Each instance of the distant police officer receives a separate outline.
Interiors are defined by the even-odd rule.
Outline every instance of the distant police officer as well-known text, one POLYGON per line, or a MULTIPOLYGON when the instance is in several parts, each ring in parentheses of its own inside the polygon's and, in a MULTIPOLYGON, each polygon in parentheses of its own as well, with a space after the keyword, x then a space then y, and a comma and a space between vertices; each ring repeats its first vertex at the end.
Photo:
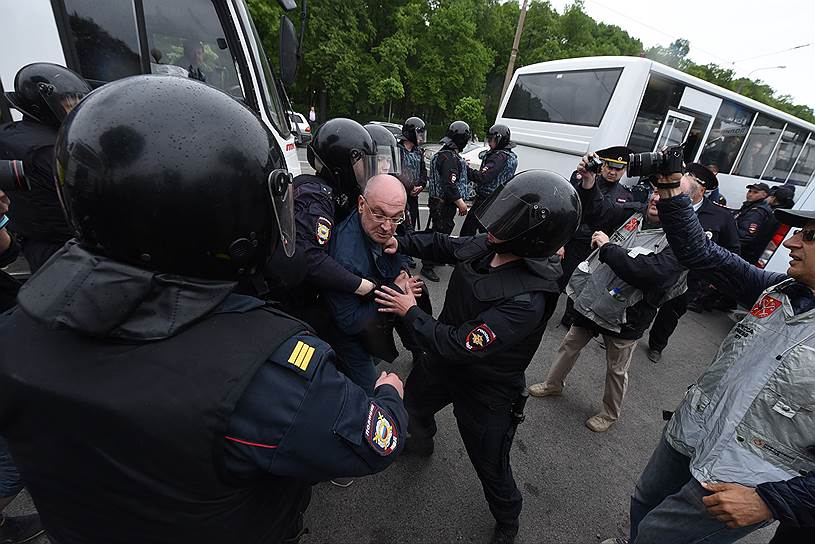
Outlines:
POLYGON ((309 162, 316 171, 316 175, 303 174, 294 178, 294 211, 297 228, 296 246, 305 261, 305 282, 281 295, 284 309, 309 323, 321 333, 328 329, 327 315, 318 300, 319 290, 325 288, 372 298, 375 284, 367 279, 358 277, 336 262, 329 254, 329 244, 334 227, 356 208, 358 196, 362 194, 365 182, 377 173, 379 164, 373 139, 363 126, 351 119, 335 118, 324 123, 317 130, 307 152, 309 162))
MULTIPOLYGON (((510 128, 503 124, 496 124, 489 129, 486 139, 489 149, 481 153, 479 158, 482 160, 480 168, 476 170, 467 165, 468 180, 474 183, 476 195, 472 207, 475 211, 497 190, 513 177, 517 168, 518 160, 512 149, 515 145, 511 140, 510 128)), ((475 214, 469 214, 465 219, 460 232, 460 236, 470 236, 483 229, 479 224, 475 214)))
POLYGON ((468 454, 481 481, 491 511, 497 522, 492 543, 514 542, 523 499, 510 469, 509 454, 517 423, 522 419, 524 372, 535 353, 558 296, 556 280, 560 272, 559 259, 548 259, 577 228, 581 207, 575 190, 560 175, 536 169, 516 175, 477 212, 488 235, 452 238, 439 233, 413 233, 398 238, 400 251, 455 265, 442 312, 437 320, 419 309, 411 293, 403 295, 383 286, 376 299, 386 311, 399 315, 412 330, 428 357, 413 368, 407 383, 406 403, 410 416, 409 449, 419 455, 430 455, 434 450, 435 413, 451 403, 468 454))
MULTIPOLYGON (((447 235, 453 231, 456 211, 462 216, 467 214, 468 209, 464 200, 467 196, 468 184, 466 163, 460 154, 469 142, 471 134, 469 125, 463 121, 454 121, 449 127, 445 137, 441 140, 442 148, 432 157, 430 165, 430 177, 428 185, 430 214, 433 231, 447 235)), ((434 282, 438 282, 439 278, 434 269, 435 263, 431 261, 423 261, 421 275, 434 282)))
POLYGON ((741 258, 755 265, 766 247, 766 241, 762 247, 763 239, 760 234, 765 223, 772 220, 772 209, 766 200, 770 193, 770 188, 765 182, 759 182, 747 186, 748 191, 746 195, 746 199, 739 210, 735 214, 741 245, 741 258))
POLYGON ((23 253, 32 271, 36 271, 54 252, 74 235, 66 222, 54 187, 53 148, 59 127, 67 114, 91 89, 79 75, 62 66, 48 63, 33 63, 20 69, 15 77, 14 92, 6 92, 6 98, 10 105, 24 115, 22 120, 0 126, 0 159, 12 159, 24 161, 31 190, 18 193, 14 198, 13 220, 8 227, 20 238, 23 253))
POLYGON ((386 467, 398 454, 406 421, 397 377, 383 373, 371 398, 334 368, 332 350, 298 321, 265 306, 259 299, 232 294, 235 279, 248 272, 291 235, 294 226, 287 208, 285 162, 272 134, 249 109, 217 89, 188 79, 138 75, 105 85, 87 98, 69 116, 56 147, 58 187, 79 243, 67 243, 21 290, 18 307, 0 321, 0 427, 49 535, 61 544, 93 542, 217 542, 272 543, 297 541, 312 482, 337 476, 370 474, 386 467))
POLYGON ((408 190, 408 201, 406 213, 407 220, 405 224, 414 230, 419 228, 419 211, 418 196, 427 184, 427 170, 424 158, 424 151, 422 147, 426 141, 426 127, 424 121, 418 117, 410 117, 403 123, 401 137, 397 140, 401 157, 402 173, 400 177, 408 190))
MULTIPOLYGON (((619 183, 625 172, 631 151, 627 146, 615 146, 595 152, 597 156, 602 162, 599 173, 594 174, 596 184, 604 200, 610 204, 623 205, 633 213, 644 210, 644 205, 633 202, 632 193, 624 186, 619 183)), ((559 281, 561 290, 565 290, 571 276, 578 264, 584 261, 592 251, 591 244, 592 233, 596 230, 601 230, 609 235, 615 230, 616 226, 603 224, 597 225, 598 229, 591 228, 585 221, 585 216, 578 230, 565 246, 565 255, 562 262, 563 274, 559 281)), ((568 328, 576 315, 573 309, 573 302, 567 298, 566 310, 561 320, 562 324, 568 328)), ((576 170, 572 175, 570 181, 575 187, 582 183, 576 170)))
MULTIPOLYGON (((709 238, 715 243, 733 253, 739 253, 739 238, 734 219, 729 210, 711 201, 705 196, 705 192, 715 190, 718 186, 718 180, 715 174, 701 163, 691 163, 684 174, 691 187, 689 196, 699 221, 709 238)), ((708 277, 692 270, 687 276, 688 290, 661 305, 649 333, 649 349, 647 355, 652 362, 661 361, 663 351, 680 318, 686 313, 688 303, 709 284, 708 277)))

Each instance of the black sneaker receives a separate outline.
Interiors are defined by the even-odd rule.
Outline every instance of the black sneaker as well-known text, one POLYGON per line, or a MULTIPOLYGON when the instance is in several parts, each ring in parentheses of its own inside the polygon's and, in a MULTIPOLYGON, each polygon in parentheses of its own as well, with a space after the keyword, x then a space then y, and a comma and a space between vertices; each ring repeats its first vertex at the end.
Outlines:
POLYGON ((43 534, 44 530, 41 524, 40 519, 38 514, 27 515, 14 517, 4 517, 0 523, 0 544, 21 544, 29 541, 43 534))
POLYGON ((661 361, 662 353, 661 355, 661 350, 652 349, 648 349, 647 354, 648 359, 655 363, 659 363, 661 361))
POLYGON ((421 275, 430 281, 435 282, 439 282, 440 280, 439 276, 436 273, 434 269, 426 266, 423 266, 420 272, 421 275))
POLYGON ((498 523, 495 527, 492 537, 488 544, 514 544, 518 531, 518 526, 498 523))

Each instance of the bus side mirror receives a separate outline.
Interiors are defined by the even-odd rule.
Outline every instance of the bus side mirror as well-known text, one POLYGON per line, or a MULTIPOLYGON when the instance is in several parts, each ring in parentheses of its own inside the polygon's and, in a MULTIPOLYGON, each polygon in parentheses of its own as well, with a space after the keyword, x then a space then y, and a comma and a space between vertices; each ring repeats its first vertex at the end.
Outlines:
POLYGON ((292 22, 285 15, 281 16, 279 33, 280 39, 280 71, 281 79, 285 86, 290 87, 294 82, 296 77, 298 56, 298 40, 295 28, 292 22))

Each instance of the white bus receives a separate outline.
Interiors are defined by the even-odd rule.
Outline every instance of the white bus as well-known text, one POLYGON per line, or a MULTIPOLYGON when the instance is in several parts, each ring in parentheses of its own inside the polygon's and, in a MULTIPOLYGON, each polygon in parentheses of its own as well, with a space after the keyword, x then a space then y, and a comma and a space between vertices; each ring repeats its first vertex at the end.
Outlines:
POLYGON ((686 144, 685 161, 718 166, 721 191, 730 206, 737 208, 744 199, 746 185, 761 180, 771 185, 789 183, 797 186, 796 199, 797 203, 812 180, 815 167, 815 125, 725 89, 648 59, 633 57, 588 57, 539 63, 518 69, 499 108, 496 122, 508 125, 518 146, 519 169, 544 168, 556 171, 568 178, 583 154, 614 145, 627 145, 636 153, 658 150, 667 145, 686 144))
MULTIPOLYGON (((130 75, 156 73, 165 74, 185 74, 190 51, 203 57, 203 78, 207 83, 223 90, 253 109, 272 131, 286 159, 288 170, 295 176, 301 172, 293 136, 281 97, 282 86, 270 66, 244 0, 7 0, 0 3, 0 14, 3 18, 3 29, 0 33, 0 92, 13 90, 14 76, 21 67, 32 62, 52 62, 71 68, 86 78, 93 87, 130 75)), ((0 119, 6 121, 20 117, 0 99, 0 119)), ((287 53, 297 46, 290 21, 289 28, 284 45, 287 53)), ((293 9, 293 0, 279 0, 282 7, 293 9)), ((293 75, 293 68, 290 63, 283 70, 293 75)))

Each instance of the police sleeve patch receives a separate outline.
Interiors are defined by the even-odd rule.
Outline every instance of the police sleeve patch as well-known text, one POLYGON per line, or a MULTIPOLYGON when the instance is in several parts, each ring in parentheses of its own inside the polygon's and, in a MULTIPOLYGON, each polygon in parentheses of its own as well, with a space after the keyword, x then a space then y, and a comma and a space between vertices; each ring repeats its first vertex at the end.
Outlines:
POLYGON ((754 235, 757 233, 758 229, 758 224, 756 223, 750 223, 747 230, 749 234, 754 235))
POLYGON ((479 351, 484 349, 496 339, 496 335, 489 327, 486 323, 482 323, 469 332, 465 340, 465 348, 470 351, 479 351))
POLYGON ((315 232, 316 240, 319 245, 323 245, 327 244, 330 238, 332 226, 332 222, 328 219, 321 216, 317 218, 315 232))
POLYGON ((387 456, 391 454, 396 450, 398 443, 398 436, 397 428, 391 417, 375 403, 370 402, 367 420, 365 428, 365 437, 368 443, 375 452, 382 456, 387 456))
POLYGON ((636 230, 639 224, 636 218, 631 218, 631 219, 628 223, 624 225, 623 229, 630 232, 636 230))

